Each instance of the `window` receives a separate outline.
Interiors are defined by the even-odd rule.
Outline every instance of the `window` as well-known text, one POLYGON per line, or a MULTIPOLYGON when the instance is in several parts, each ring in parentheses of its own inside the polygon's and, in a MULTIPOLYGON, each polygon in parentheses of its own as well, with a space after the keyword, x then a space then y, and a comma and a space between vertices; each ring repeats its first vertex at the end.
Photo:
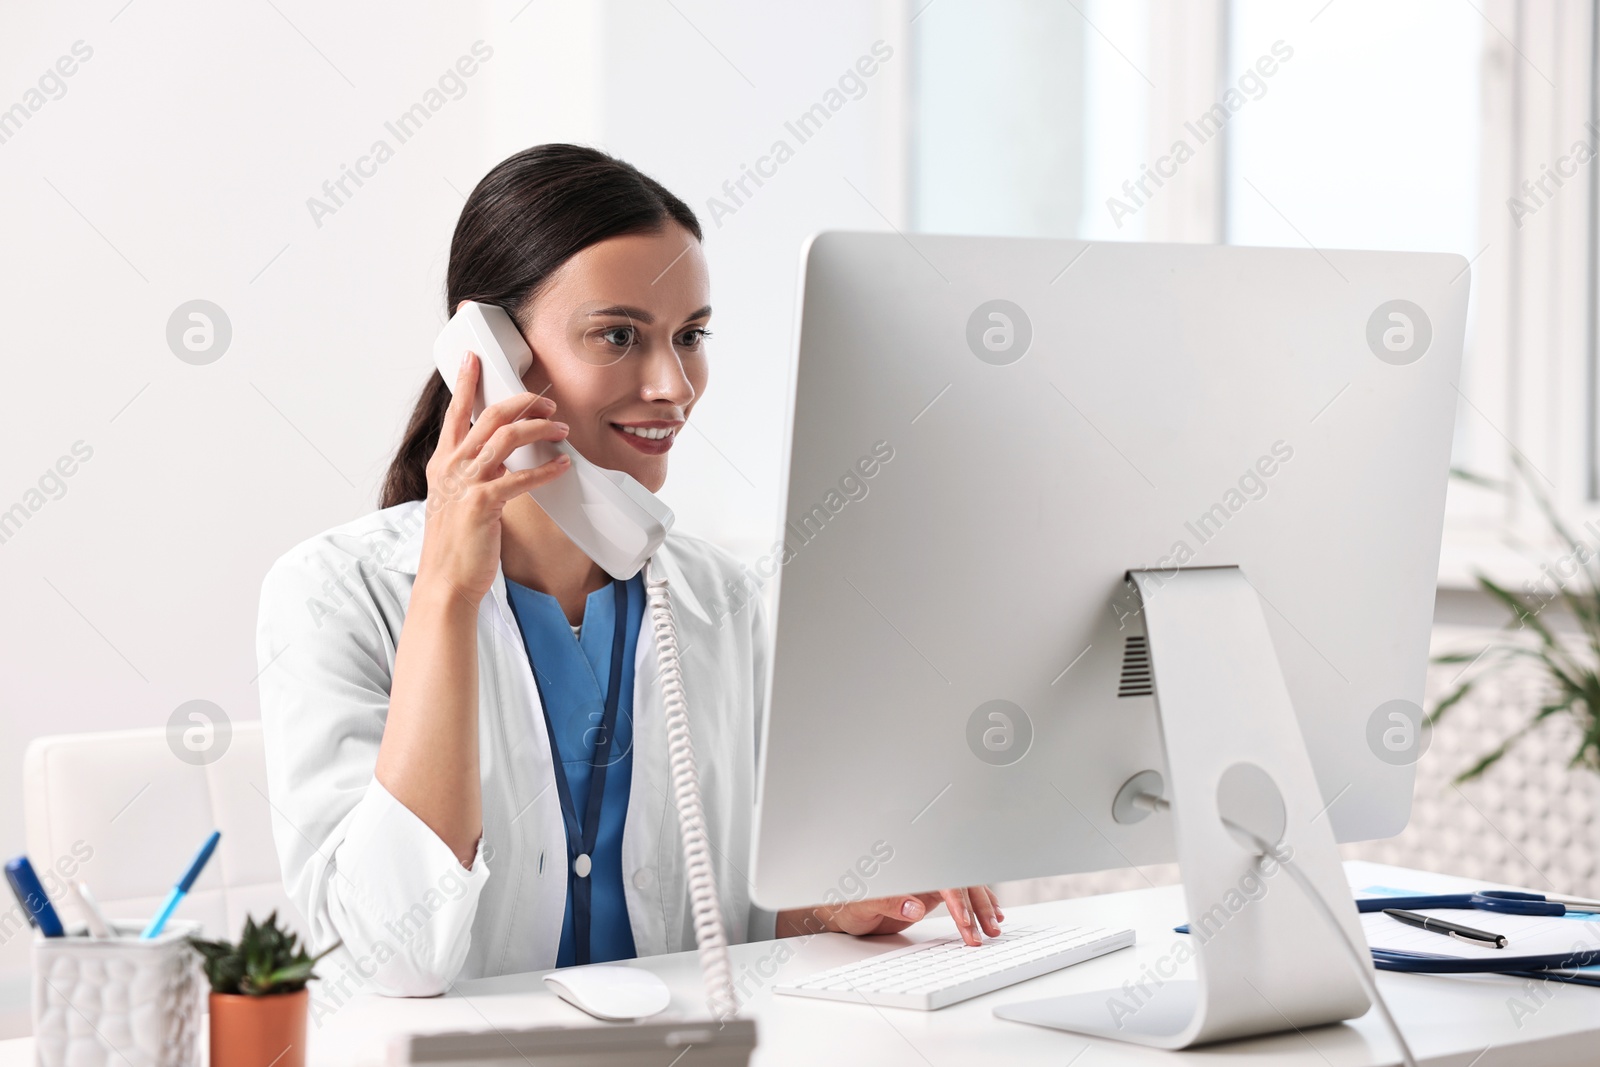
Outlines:
POLYGON ((1233 244, 1335 247, 1456 252, 1470 259, 1478 252, 1481 17, 1461 0, 1337 0, 1308 23, 1300 6, 1269 0, 1233 0, 1225 75, 1230 86, 1247 81, 1246 102, 1228 123, 1224 214, 1226 240, 1233 244), (1264 57, 1276 75, 1264 78, 1255 67, 1264 57))
MULTIPOLYGON (((1578 524, 1600 516, 1600 376, 1596 352, 1600 199, 1595 0, 1075 0, 927 4, 914 20, 910 150, 912 227, 923 231, 1457 252, 1471 261, 1472 292, 1454 451, 1455 466, 1513 482, 1512 451, 1526 458, 1545 492, 1578 524), (1182 137, 1195 150, 1151 196, 1127 192, 1182 137), (1226 123, 1206 124, 1215 104, 1233 101, 1226 123)), ((1481 567, 1518 581, 1529 569, 1516 545, 1540 542, 1545 527, 1528 499, 1453 480, 1447 510, 1444 582, 1463 585, 1481 567)))
POLYGON ((912 228, 919 231, 1099 239, 1137 239, 1144 234, 1143 219, 1136 215, 1119 225, 1105 210, 1106 199, 1139 170, 1146 141, 1148 8, 1121 0, 1076 0, 1076 5, 1034 0, 997 0, 991 3, 929 4, 913 22, 912 161, 912 228))

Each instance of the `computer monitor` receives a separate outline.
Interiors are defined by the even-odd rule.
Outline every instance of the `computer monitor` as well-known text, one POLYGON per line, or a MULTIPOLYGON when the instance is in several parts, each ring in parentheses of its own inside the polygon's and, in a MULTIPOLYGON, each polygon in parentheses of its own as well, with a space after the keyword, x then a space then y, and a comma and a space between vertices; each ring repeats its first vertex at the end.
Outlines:
MULTIPOLYGON (((872 896, 1176 860, 1172 818, 1119 821, 1112 813, 1119 790, 1142 771, 1168 772, 1140 604, 1127 579, 1131 569, 1171 576, 1200 567, 1235 567, 1254 590, 1321 797, 1314 815, 1340 842, 1395 835, 1407 824, 1416 760, 1425 745, 1423 698, 1469 280, 1466 261, 1455 255, 827 232, 806 246, 776 573, 777 593, 752 874, 755 898, 766 907, 805 906, 855 889, 872 896)), ((1224 753, 1251 715, 1214 707, 1205 734, 1224 753)))

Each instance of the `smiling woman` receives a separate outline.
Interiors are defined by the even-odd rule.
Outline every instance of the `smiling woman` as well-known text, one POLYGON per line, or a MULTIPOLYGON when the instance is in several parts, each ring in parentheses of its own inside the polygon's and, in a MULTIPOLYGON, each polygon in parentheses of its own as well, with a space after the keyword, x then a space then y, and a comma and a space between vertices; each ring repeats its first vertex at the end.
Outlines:
POLYGON ((452 241, 445 310, 470 300, 507 310, 532 352, 521 393, 490 404, 472 421, 480 362, 469 354, 451 389, 437 373, 425 384, 384 485, 383 510, 309 540, 277 561, 263 585, 259 640, 262 717, 278 850, 286 884, 318 944, 341 940, 366 988, 397 995, 434 995, 455 980, 691 949, 706 918, 695 911, 671 802, 665 673, 655 641, 641 638, 646 582, 670 581, 683 687, 690 701, 709 852, 728 940, 824 931, 897 933, 944 901, 971 943, 999 933, 999 914, 987 888, 833 902, 774 915, 752 905, 748 880, 761 710, 766 691, 767 625, 759 596, 731 606, 743 569, 728 553, 675 529, 631 579, 614 579, 578 548, 528 494, 568 472, 561 458, 520 471, 503 463, 520 446, 563 440, 587 460, 657 491, 665 484, 669 451, 708 386, 709 279, 698 220, 683 202, 635 168, 591 148, 545 144, 497 165, 468 196, 452 241), (303 606, 334 578, 349 595, 339 610, 310 619, 303 606), (448 874, 466 886, 458 900, 440 901, 434 887, 448 874))

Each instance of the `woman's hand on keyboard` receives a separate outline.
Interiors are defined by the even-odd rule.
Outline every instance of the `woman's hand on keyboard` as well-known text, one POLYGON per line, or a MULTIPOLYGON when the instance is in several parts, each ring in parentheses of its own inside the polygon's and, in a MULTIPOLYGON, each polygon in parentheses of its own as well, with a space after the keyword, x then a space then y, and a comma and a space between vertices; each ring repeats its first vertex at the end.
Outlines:
POLYGON ((1004 917, 993 891, 984 885, 938 892, 875 898, 828 906, 782 912, 779 916, 777 934, 783 936, 817 932, 840 932, 860 936, 898 933, 919 921, 942 902, 946 905, 963 940, 969 945, 979 945, 983 934, 997 938, 1004 917))

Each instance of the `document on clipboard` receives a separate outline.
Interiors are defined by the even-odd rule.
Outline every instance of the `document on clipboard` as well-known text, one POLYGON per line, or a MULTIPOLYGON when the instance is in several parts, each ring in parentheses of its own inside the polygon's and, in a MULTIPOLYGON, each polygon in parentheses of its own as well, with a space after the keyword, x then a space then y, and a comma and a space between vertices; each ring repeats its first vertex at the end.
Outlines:
MULTIPOLYGON (((1403 924, 1379 911, 1361 914, 1362 926, 1370 948, 1486 960, 1600 950, 1600 915, 1589 913, 1570 913, 1564 916, 1531 916, 1481 910, 1441 909, 1414 909, 1419 913, 1505 935, 1509 939, 1505 949, 1476 944, 1403 924)), ((1356 898, 1414 896, 1423 893, 1380 886, 1355 889, 1356 898)), ((1574 969, 1600 980, 1600 965, 1574 969)))

